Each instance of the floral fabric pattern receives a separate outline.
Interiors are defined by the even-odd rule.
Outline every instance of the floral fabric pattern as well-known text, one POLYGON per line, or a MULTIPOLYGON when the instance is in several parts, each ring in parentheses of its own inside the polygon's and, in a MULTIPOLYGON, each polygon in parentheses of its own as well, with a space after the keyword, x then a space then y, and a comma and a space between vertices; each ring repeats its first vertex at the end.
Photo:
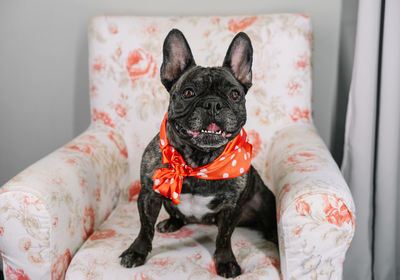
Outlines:
MULTIPOLYGON (((184 33, 191 47, 196 63, 203 66, 221 66, 229 44, 237 32, 245 31, 251 39, 254 51, 253 68, 253 85, 246 97, 247 101, 248 121, 245 127, 255 144, 256 154, 253 163, 265 179, 266 167, 265 160, 271 136, 283 126, 294 123, 311 123, 311 27, 310 20, 306 15, 292 14, 268 15, 227 17, 137 17, 105 16, 93 18, 90 27, 89 55, 92 115, 92 121, 102 123, 116 130, 126 142, 131 183, 139 179, 140 156, 146 146, 158 131, 169 102, 169 94, 161 83, 159 71, 162 61, 162 51, 163 41, 171 28, 178 28, 184 33), (113 30, 118 32, 110 32, 110 25, 113 30)), ((129 197, 126 188, 124 199, 129 197)))
POLYGON ((93 124, 87 131, 63 147, 49 155, 25 170, 10 181, 0 189, 0 223, 1 227, 0 244, 6 279, 64 279, 67 269, 72 257, 82 244, 111 212, 117 203, 121 188, 127 184, 128 164, 125 157, 119 148, 124 146, 123 140, 107 126, 99 124, 93 124), (109 138, 112 134, 114 141, 109 138))
MULTIPOLYGON (((248 120, 245 127, 253 147, 253 164, 266 184, 276 194, 279 238, 279 250, 252 230, 241 228, 235 230, 231 245, 244 273, 237 279, 340 279, 345 254, 354 233, 355 212, 351 194, 328 150, 318 135, 312 123, 311 96, 311 55, 312 35, 310 18, 301 14, 273 14, 273 15, 209 17, 159 17, 101 16, 92 19, 89 30, 89 80, 91 108, 91 125, 85 133, 22 172, 0 189, 0 245, 6 279, 161 279, 176 279, 179 274, 185 279, 221 279, 216 274, 212 256, 215 246, 216 227, 189 225, 174 233, 155 235, 152 252, 144 266, 127 270, 119 265, 118 256, 135 238, 140 226, 136 203, 141 188, 139 179, 141 156, 146 146, 158 131, 169 102, 169 95, 159 80, 163 40, 171 28, 178 28, 185 34, 197 63, 203 66, 221 65, 230 42, 237 32, 244 31, 251 37, 254 51, 253 68, 253 85, 246 97, 248 120)), ((159 219, 168 218, 163 211, 159 219)))
POLYGON ((278 230, 279 234, 281 269, 282 274, 288 279, 341 279, 344 259, 354 233, 355 219, 355 206, 351 195, 340 171, 322 140, 318 135, 313 125, 309 124, 299 125, 295 124, 282 129, 273 137, 268 155, 269 169, 267 175, 273 183, 277 199, 278 230))
MULTIPOLYGON (((140 229, 139 215, 136 203, 123 202, 119 204, 110 216, 100 227, 83 245, 75 255, 67 271, 66 279, 85 279, 90 280, 117 279, 225 279, 216 274, 213 258, 217 230, 216 226, 194 225, 185 226, 176 232, 163 234, 156 232, 153 242, 153 248, 144 265, 136 268, 127 269, 120 266, 118 257, 133 241, 140 229)), ((236 279, 280 279, 279 264, 279 255, 274 244, 265 240, 260 233, 244 228, 236 228, 232 238, 232 248, 244 273, 236 279)), ((168 217, 166 210, 161 211, 158 222, 168 217)))

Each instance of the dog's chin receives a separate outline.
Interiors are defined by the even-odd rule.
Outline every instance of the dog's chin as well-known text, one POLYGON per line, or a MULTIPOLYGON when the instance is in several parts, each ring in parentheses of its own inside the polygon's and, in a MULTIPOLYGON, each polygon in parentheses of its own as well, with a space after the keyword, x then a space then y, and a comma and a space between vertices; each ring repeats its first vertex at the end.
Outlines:
POLYGON ((212 134, 206 133, 201 133, 196 137, 192 137, 190 140, 192 144, 196 147, 201 150, 208 151, 214 150, 226 145, 229 141, 230 140, 226 137, 219 135, 212 134))
POLYGON ((188 129, 179 123, 174 121, 174 129, 180 137, 182 139, 192 146, 200 150, 209 151, 214 150, 226 145, 232 138, 232 133, 227 132, 219 127, 214 123, 208 125, 202 129, 188 129))

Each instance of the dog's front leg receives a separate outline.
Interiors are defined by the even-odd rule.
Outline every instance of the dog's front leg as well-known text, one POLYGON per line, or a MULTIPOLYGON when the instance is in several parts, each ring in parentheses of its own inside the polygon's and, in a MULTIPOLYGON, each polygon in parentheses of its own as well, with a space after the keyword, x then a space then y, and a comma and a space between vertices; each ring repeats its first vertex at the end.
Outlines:
POLYGON ((218 229, 218 233, 216 241, 216 250, 214 255, 216 266, 217 274, 224 277, 228 278, 232 278, 237 276, 241 274, 241 269, 237 262, 232 250, 231 243, 231 237, 237 223, 239 215, 232 209, 227 209, 222 211, 218 214, 217 223, 218 229))
POLYGON ((121 265, 127 268, 134 266, 138 266, 143 265, 148 254, 152 249, 152 242, 154 234, 155 223, 159 214, 162 203, 162 200, 160 195, 152 191, 147 190, 143 186, 138 198, 138 206, 141 224, 141 228, 139 234, 133 243, 120 255, 121 261, 120 260, 121 265))

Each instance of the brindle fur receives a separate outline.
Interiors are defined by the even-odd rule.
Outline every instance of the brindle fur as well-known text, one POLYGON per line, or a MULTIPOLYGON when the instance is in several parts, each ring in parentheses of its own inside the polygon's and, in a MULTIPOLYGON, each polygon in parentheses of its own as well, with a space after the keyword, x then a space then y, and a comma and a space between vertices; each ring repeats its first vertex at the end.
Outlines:
MULTIPOLYGON (((142 265, 152 248, 155 225, 162 203, 169 214, 170 218, 159 223, 156 228, 160 232, 173 232, 190 223, 210 224, 218 226, 218 232, 214 257, 218 274, 225 277, 234 277, 240 275, 241 270, 232 251, 231 244, 231 236, 236 226, 247 226, 261 231, 267 239, 277 243, 275 199, 273 194, 265 185, 257 172, 252 166, 247 173, 235 178, 218 180, 208 180, 191 177, 186 177, 183 181, 182 194, 189 194, 214 197, 208 205, 209 209, 213 210, 199 219, 193 216, 188 217, 181 213, 171 200, 153 191, 153 174, 158 168, 169 167, 162 164, 161 151, 159 144, 159 134, 157 134, 145 149, 141 164, 141 189, 138 200, 138 206, 141 224, 140 232, 130 247, 121 254, 121 265, 129 267, 142 265)), ((230 101, 226 95, 226 89, 239 87, 244 97, 251 84, 248 80, 238 79, 236 72, 228 67, 215 67, 207 68, 195 66, 188 44, 179 31, 174 30, 167 36, 166 43, 171 34, 180 37, 183 48, 187 47, 189 52, 185 65, 181 66, 180 72, 175 69, 173 73, 162 74, 168 67, 168 48, 174 45, 164 43, 164 61, 161 71, 162 81, 171 95, 170 103, 168 111, 167 136, 170 143, 183 157, 187 164, 193 168, 206 165, 216 159, 221 153, 225 147, 226 143, 201 143, 183 135, 177 130, 174 121, 179 119, 186 129, 197 129, 208 123, 214 122, 219 124, 226 131, 232 132, 232 136, 227 138, 227 142, 237 136, 246 121, 245 99, 236 104, 230 101), (189 85, 200 92, 198 98, 189 103, 179 99, 179 92, 189 85), (202 104, 208 100, 216 100, 223 106, 219 114, 210 114, 202 104)), ((247 36, 242 33, 236 36, 231 45, 239 35, 241 40, 248 40, 247 36)), ((230 46, 225 61, 229 61, 230 46)), ((252 55, 251 43, 248 51, 252 55)))

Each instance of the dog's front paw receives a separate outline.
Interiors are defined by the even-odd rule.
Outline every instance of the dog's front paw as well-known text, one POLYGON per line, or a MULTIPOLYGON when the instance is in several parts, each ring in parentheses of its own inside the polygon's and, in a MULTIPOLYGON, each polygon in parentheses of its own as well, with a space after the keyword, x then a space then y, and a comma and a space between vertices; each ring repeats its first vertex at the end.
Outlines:
POLYGON ((161 233, 165 233, 174 232, 180 229, 184 224, 184 223, 182 220, 174 218, 169 218, 158 223, 156 226, 157 231, 161 233))
POLYGON ((120 262, 121 265, 126 268, 130 268, 134 266, 140 266, 144 264, 146 257, 147 256, 136 252, 130 248, 129 248, 123 252, 120 256, 121 259, 120 262))
POLYGON ((216 264, 216 266, 217 274, 223 277, 228 278, 233 278, 239 276, 241 273, 241 269, 237 262, 235 261, 229 261, 227 262, 221 262, 216 264))

